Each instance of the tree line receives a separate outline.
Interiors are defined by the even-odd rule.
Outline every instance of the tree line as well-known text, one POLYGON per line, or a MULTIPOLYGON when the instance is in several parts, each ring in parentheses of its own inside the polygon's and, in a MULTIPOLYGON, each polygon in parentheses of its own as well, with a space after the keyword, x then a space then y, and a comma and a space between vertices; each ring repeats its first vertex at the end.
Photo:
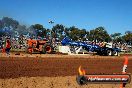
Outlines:
POLYGON ((101 41, 111 42, 109 41, 124 43, 132 44, 132 31, 127 30, 123 36, 121 33, 118 33, 108 34, 107 30, 103 27, 101 26, 94 29, 89 30, 89 31, 86 29, 80 29, 74 26, 70 27, 66 27, 62 24, 58 24, 54 25, 51 29, 46 28, 41 24, 34 24, 29 27, 28 27, 25 25, 21 25, 18 21, 13 19, 14 18, 4 17, 1 19, 0 20, 0 36, 10 35, 10 36, 14 37, 22 35, 36 36, 35 37, 39 36, 44 38, 48 38, 49 36, 57 39, 60 41, 65 37, 67 36, 71 38, 72 40, 77 41, 78 41, 78 39, 82 41, 87 41, 85 40, 94 41, 99 41, 103 42, 101 41))

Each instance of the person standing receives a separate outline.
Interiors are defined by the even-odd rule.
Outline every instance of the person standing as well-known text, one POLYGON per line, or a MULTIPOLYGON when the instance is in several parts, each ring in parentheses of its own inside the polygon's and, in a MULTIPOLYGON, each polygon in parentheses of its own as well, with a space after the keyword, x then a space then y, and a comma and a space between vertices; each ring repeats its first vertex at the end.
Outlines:
POLYGON ((6 46, 5 50, 7 55, 10 55, 11 43, 9 39, 7 39, 6 42, 6 46))

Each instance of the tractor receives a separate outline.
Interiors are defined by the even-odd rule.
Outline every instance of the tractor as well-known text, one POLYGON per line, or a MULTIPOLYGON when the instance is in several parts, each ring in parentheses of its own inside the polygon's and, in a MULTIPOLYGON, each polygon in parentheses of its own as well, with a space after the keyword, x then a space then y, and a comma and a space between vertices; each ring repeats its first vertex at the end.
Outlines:
POLYGON ((53 49, 52 45, 49 41, 45 39, 46 40, 32 39, 28 39, 27 42, 27 46, 26 51, 29 53, 33 53, 37 52, 45 54, 48 53, 52 53, 53 49))

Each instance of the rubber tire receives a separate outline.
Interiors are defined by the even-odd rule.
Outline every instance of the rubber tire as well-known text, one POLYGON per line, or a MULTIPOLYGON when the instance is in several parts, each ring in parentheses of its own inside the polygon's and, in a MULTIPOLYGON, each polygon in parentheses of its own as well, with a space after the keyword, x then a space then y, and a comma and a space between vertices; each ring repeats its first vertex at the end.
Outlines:
POLYGON ((117 51, 113 51, 113 56, 118 56, 118 52, 117 51))
POLYGON ((53 48, 51 44, 47 43, 45 44, 44 45, 42 51, 43 55, 44 54, 48 53, 49 54, 53 52, 53 48), (50 49, 48 52, 46 49, 48 46, 50 49))
POLYGON ((27 53, 29 53, 28 48, 30 47, 26 46, 25 51, 27 53))
POLYGON ((110 50, 107 50, 107 56, 112 56, 112 50, 108 49, 110 50))
POLYGON ((31 54, 34 52, 32 51, 33 52, 29 52, 29 48, 33 48, 31 47, 26 46, 25 51, 26 53, 31 54))
POLYGON ((100 50, 99 52, 98 50, 97 55, 103 56, 103 54, 100 50))

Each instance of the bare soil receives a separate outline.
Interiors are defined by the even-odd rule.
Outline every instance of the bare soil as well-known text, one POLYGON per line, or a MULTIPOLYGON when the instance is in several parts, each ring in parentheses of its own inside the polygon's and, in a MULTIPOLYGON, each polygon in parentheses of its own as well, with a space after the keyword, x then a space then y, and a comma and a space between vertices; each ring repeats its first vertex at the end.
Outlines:
MULTIPOLYGON (((80 55, 66 55, 48 54, 44 54, 42 55, 38 54, 34 54, 30 55, 28 54, 20 53, 20 55, 15 55, 15 53, 13 53, 9 56, 5 56, 7 55, 0 54, 0 88, 118 88, 119 85, 111 84, 92 84, 83 86, 83 87, 78 85, 76 82, 76 75, 78 75, 78 67, 81 65, 85 70, 87 75, 88 74, 102 74, 121 73, 122 71, 122 69, 124 61, 124 57, 122 56, 116 57, 104 56, 100 56, 80 55)), ((129 73, 132 73, 132 57, 128 55, 129 61, 127 72, 129 73)), ((130 84, 125 88, 132 88, 132 85, 130 84)))

